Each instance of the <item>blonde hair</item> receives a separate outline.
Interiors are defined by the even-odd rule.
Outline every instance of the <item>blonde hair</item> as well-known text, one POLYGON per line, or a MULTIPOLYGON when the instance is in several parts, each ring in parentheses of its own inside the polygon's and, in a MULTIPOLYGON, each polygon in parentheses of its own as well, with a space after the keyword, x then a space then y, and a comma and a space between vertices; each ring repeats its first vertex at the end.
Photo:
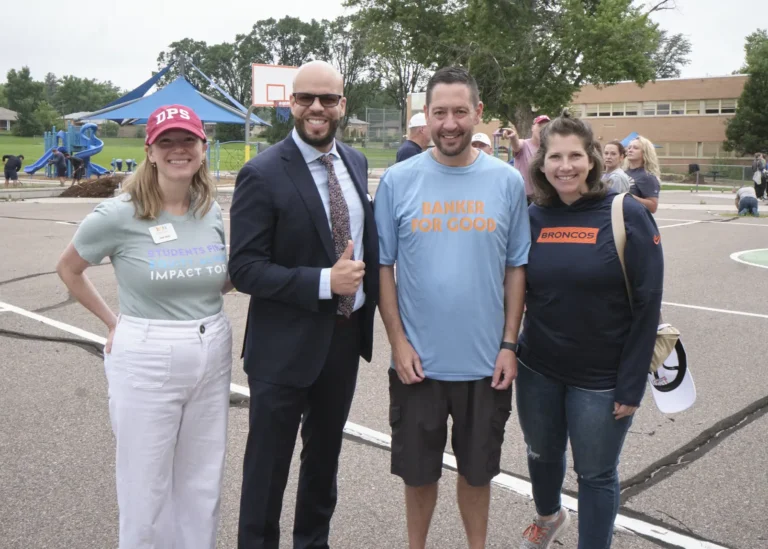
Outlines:
MULTIPOLYGON (((645 171, 659 178, 661 177, 660 166, 653 143, 645 137, 638 136, 629 142, 638 141, 641 147, 643 159, 643 167, 645 171)), ((629 169, 629 160, 625 159, 623 169, 629 169)))
MULTIPOLYGON (((163 202, 158 179, 157 169, 145 158, 123 185, 123 191, 129 194, 135 209, 135 218, 146 220, 155 220, 163 209, 163 202)), ((195 215, 205 216, 211 208, 216 195, 216 187, 204 161, 193 177, 190 189, 191 193, 190 207, 195 215)))

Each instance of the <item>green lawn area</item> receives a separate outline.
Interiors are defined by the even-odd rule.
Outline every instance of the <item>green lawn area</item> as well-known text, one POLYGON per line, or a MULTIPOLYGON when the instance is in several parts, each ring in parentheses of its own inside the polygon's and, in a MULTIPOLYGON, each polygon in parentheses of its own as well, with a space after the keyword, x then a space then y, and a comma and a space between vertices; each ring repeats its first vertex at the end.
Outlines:
MULTIPOLYGON (((92 157, 92 161, 101 166, 109 169, 112 159, 119 158, 124 160, 133 159, 138 163, 145 157, 144 148, 144 140, 140 138, 103 138, 104 146, 102 152, 92 157)), ((7 154, 21 155, 25 157, 24 166, 32 164, 44 154, 43 136, 31 137, 18 137, 10 135, 0 135, 0 156, 7 154)), ((221 170, 236 171, 244 164, 244 147, 242 143, 231 143, 221 147, 220 160, 221 170)), ((355 147, 368 157, 369 168, 385 168, 395 163, 396 149, 372 148, 365 148, 355 147)), ((255 155, 255 145, 252 145, 251 155, 255 155)))

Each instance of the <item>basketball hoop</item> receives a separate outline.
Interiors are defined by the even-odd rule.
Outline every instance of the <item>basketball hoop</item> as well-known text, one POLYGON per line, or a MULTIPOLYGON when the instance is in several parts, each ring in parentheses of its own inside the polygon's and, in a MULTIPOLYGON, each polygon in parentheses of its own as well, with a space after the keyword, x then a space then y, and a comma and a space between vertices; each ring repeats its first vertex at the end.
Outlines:
POLYGON ((282 122, 287 122, 291 115, 290 108, 290 101, 275 101, 273 102, 276 113, 276 119, 282 122))

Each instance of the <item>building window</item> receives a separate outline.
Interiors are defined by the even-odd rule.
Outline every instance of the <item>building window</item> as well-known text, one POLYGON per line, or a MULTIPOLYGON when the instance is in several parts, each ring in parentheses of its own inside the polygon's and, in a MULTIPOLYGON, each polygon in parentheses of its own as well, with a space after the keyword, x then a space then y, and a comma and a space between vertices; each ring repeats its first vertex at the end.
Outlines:
POLYGON ((655 116, 656 114, 656 102, 644 102, 643 105, 643 116, 655 116))
POLYGON ((686 103, 686 115, 700 115, 700 100, 687 100, 686 103))
POLYGON ((595 104, 587 104, 586 107, 586 116, 589 117, 597 117, 598 113, 599 105, 595 104))
POLYGON ((612 105, 612 116, 624 116, 625 103, 615 103, 613 104, 612 105))
POLYGON ((640 109, 640 104, 635 102, 636 103, 626 103, 625 111, 625 115, 628 116, 638 116, 640 109))
POLYGON ((670 108, 671 106, 669 102, 659 102, 657 105, 657 112, 656 114, 660 116, 663 115, 669 115, 670 113, 670 108))
POLYGON ((656 148, 656 152, 658 157, 664 157, 668 156, 668 144, 666 143, 653 143, 656 148))
POLYGON ((599 107, 599 115, 600 117, 604 117, 611 116, 611 104, 609 103, 607 104, 600 104, 599 107))
POLYGON ((720 100, 707 100, 705 103, 705 114, 719 114, 720 110, 720 100))
POLYGON ((685 101, 676 101, 671 103, 671 115, 685 115, 685 101))
POLYGON ((736 109, 736 99, 722 99, 721 102, 721 106, 720 110, 721 114, 731 114, 735 113, 736 109))
POLYGON ((583 105, 572 105, 568 108, 573 117, 577 118, 581 118, 583 115, 583 105))
POLYGON ((668 143, 668 150, 666 156, 671 157, 684 158, 694 158, 698 157, 698 144, 695 142, 675 142, 671 143, 668 143))
POLYGON ((716 157, 720 156, 721 143, 717 142, 703 142, 703 151, 702 153, 703 157, 708 158, 716 157))

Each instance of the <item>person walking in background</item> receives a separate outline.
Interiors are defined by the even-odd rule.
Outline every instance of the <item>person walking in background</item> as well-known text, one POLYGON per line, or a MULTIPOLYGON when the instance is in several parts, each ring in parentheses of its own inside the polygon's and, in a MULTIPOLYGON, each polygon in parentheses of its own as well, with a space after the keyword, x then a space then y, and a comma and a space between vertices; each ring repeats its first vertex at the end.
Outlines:
POLYGON ((294 549, 327 549, 331 521, 337 501, 337 472, 345 425, 354 394, 360 357, 370 362, 372 355, 374 313, 378 296, 378 235, 367 188, 367 161, 364 155, 334 138, 346 105, 342 76, 328 63, 316 61, 303 65, 296 74, 290 101, 295 127, 289 136, 249 161, 238 174, 231 210, 231 243, 230 272, 235 288, 251 297, 244 342, 244 366, 250 389, 249 431, 244 458, 238 542, 238 549, 277 549, 280 544, 280 515, 298 429, 301 425, 302 448, 292 543, 294 549))
POLYGON ((618 193, 630 192, 630 179, 621 167, 625 159, 626 152, 624 146, 618 141, 614 140, 609 142, 604 145, 602 155, 605 168, 605 172, 602 177, 602 180, 608 183, 612 190, 618 193))
POLYGON ((18 173, 22 166, 24 158, 24 155, 13 156, 15 155, 4 155, 2 158, 4 165, 5 186, 8 187, 11 182, 15 182, 14 185, 18 184, 18 173))
POLYGON ((539 115, 534 120, 531 129, 531 137, 528 139, 520 139, 515 127, 505 128, 502 129, 502 138, 510 140, 510 144, 514 155, 514 167, 519 170, 523 177, 525 185, 525 190, 529 203, 532 200, 534 192, 529 171, 529 166, 540 145, 540 136, 542 128, 551 120, 547 115, 539 115))
POLYGON ((421 153, 429 146, 430 139, 426 125, 426 119, 423 111, 413 115, 410 120, 408 126, 408 138, 399 148, 396 154, 396 163, 401 162, 421 153))
POLYGON ((116 443, 116 478, 119 513, 119 547, 126 549, 150 548, 215 549, 225 457, 232 355, 232 327, 223 312, 223 294, 232 288, 227 279, 225 234, 221 210, 214 197, 216 188, 205 164, 206 138, 202 123, 192 110, 182 105, 161 106, 147 118, 146 158, 124 185, 122 195, 102 202, 84 219, 58 263, 56 270, 72 295, 107 326, 108 334, 103 356, 109 392, 109 412, 116 443), (105 256, 111 259, 117 279, 120 313, 116 316, 84 273, 90 265, 98 265, 105 256))
POLYGON ((739 216, 743 216, 750 214, 756 217, 759 217, 758 208, 758 198, 754 187, 748 186, 742 186, 736 191, 735 204, 739 216))
POLYGON ((620 490, 617 466, 625 437, 644 394, 659 322, 663 280, 663 256, 658 229, 649 210, 632 197, 614 193, 601 178, 600 148, 587 124, 565 112, 542 131, 542 144, 530 167, 536 192, 536 203, 530 207, 531 245, 527 269, 526 314, 520 339, 519 368, 516 386, 518 416, 527 447, 527 458, 537 516, 524 532, 520 549, 547 548, 566 531, 570 518, 560 502, 566 468, 566 448, 570 440, 578 483, 579 532, 578 549, 610 549, 614 522, 618 511, 620 490), (624 256, 631 293, 630 298, 613 236, 611 211, 615 197, 621 197, 627 236, 624 256))
POLYGON ((457 497, 470 549, 485 548, 490 497, 490 481, 499 471, 505 424, 511 412, 511 384, 517 373, 517 337, 523 309, 526 263, 531 240, 522 178, 513 167, 471 146, 473 128, 483 115, 476 80, 464 69, 450 67, 438 70, 429 81, 426 92, 427 122, 435 147, 404 165, 395 165, 384 174, 375 199, 375 214, 380 236, 381 313, 392 350, 392 365, 389 371, 390 423, 392 430, 391 472, 404 480, 409 549, 424 549, 436 503, 449 415, 453 418, 452 447, 458 463, 457 497))
POLYGON ((653 143, 642 136, 638 136, 630 142, 626 150, 626 160, 624 164, 624 170, 631 181, 629 192, 652 213, 656 213, 658 207, 660 191, 660 167, 653 143))
POLYGON ((66 159, 63 153, 57 149, 53 149, 51 158, 49 159, 48 164, 52 164, 54 167, 56 172, 56 176, 60 181, 60 186, 64 186, 66 181, 67 173, 67 166, 66 159))

